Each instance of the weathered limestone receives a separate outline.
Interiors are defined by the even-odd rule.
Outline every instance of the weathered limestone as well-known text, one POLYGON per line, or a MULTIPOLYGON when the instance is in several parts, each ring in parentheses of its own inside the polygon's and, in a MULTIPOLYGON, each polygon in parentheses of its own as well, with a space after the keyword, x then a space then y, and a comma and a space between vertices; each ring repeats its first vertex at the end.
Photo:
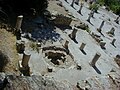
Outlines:
POLYGON ((115 45, 115 43, 116 39, 113 39, 111 43, 114 47, 115 45))
POLYGON ((90 64, 92 67, 95 66, 96 63, 101 55, 101 54, 97 52, 96 54, 90 63, 90 64))
POLYGON ((68 50, 68 47, 69 41, 66 40, 64 46, 63 47, 68 50))
POLYGON ((110 35, 113 35, 114 37, 115 28, 113 26, 109 32, 106 32, 110 35))
POLYGON ((102 22, 100 26, 97 30, 97 31, 101 33, 102 29, 103 26, 105 21, 102 21, 102 22))
POLYGON ((31 55, 29 52, 25 51, 24 51, 23 55, 22 64, 23 68, 24 68, 28 67, 28 63, 31 55))
POLYGON ((84 47, 87 45, 84 43, 82 43, 79 49, 82 51, 84 51, 84 47))
POLYGON ((16 48, 18 53, 23 53, 25 49, 25 42, 20 40, 19 39, 16 43, 16 48))
POLYGON ((102 49, 107 49, 105 48, 106 42, 102 41, 101 40, 100 45, 102 49))

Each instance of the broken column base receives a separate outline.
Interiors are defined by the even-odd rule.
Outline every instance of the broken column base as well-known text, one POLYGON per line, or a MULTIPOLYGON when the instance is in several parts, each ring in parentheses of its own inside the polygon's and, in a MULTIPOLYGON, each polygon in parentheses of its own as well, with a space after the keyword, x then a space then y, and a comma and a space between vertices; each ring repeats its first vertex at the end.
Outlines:
POLYGON ((53 68, 51 67, 46 68, 48 69, 48 72, 52 72, 53 70, 53 68))
POLYGON ((77 64, 77 70, 81 70, 82 69, 80 64, 77 64))
POLYGON ((30 76, 30 67, 29 66, 25 67, 23 67, 21 63, 23 61, 19 61, 19 69, 21 73, 25 76, 30 76))
POLYGON ((48 66, 47 68, 48 72, 54 72, 55 70, 55 68, 51 66, 48 66))
POLYGON ((106 49, 105 46, 106 42, 101 41, 100 44, 100 45, 102 49, 106 49))
POLYGON ((21 70, 21 73, 25 76, 30 76, 30 67, 28 66, 29 67, 21 68, 20 72, 21 70))

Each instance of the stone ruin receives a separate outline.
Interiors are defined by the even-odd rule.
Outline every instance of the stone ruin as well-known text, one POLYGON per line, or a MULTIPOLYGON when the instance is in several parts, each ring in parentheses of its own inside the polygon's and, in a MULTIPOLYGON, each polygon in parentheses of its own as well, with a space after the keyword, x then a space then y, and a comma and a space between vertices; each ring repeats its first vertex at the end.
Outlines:
POLYGON ((73 61, 73 57, 72 57, 70 53, 69 55, 69 50, 68 50, 64 48, 53 46, 49 46, 47 47, 43 47, 42 51, 45 55, 46 59, 47 58, 46 62, 47 60, 49 64, 54 66, 58 65, 56 66, 62 66, 67 65, 64 67, 68 66, 72 66, 70 65, 74 63, 73 61))
POLYGON ((72 21, 72 19, 68 17, 61 14, 62 15, 56 15, 54 20, 53 21, 55 25, 58 25, 69 26, 72 21))
POLYGON ((99 44, 102 40, 103 42, 103 40, 99 34, 95 34, 93 31, 91 35, 99 44))

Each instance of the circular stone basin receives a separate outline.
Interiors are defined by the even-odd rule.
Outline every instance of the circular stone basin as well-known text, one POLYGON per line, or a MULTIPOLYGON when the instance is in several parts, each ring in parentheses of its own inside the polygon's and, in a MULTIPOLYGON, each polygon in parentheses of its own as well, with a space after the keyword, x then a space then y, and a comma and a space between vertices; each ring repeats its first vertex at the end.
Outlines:
POLYGON ((52 46, 48 47, 45 47, 42 49, 44 54, 45 54, 46 59, 45 59, 48 64, 58 67, 65 67, 63 68, 69 67, 74 64, 74 61, 71 55, 68 53, 69 51, 63 48, 52 46))

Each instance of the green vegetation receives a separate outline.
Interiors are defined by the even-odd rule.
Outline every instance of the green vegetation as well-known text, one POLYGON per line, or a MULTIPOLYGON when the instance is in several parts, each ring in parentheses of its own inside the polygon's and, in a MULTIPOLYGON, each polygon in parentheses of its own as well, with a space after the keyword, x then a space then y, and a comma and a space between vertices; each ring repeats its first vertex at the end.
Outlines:
POLYGON ((89 33, 91 33, 91 31, 89 27, 86 27, 86 31, 89 33))
POLYGON ((120 14, 120 0, 98 0, 98 3, 101 5, 105 5, 106 6, 114 12, 114 13, 119 14, 120 14))
POLYGON ((31 42, 30 45, 31 48, 39 53, 39 47, 35 44, 37 43, 31 42))
POLYGON ((98 9, 99 9, 99 5, 95 3, 93 5, 92 3, 89 7, 90 10, 95 10, 96 14, 98 9))

